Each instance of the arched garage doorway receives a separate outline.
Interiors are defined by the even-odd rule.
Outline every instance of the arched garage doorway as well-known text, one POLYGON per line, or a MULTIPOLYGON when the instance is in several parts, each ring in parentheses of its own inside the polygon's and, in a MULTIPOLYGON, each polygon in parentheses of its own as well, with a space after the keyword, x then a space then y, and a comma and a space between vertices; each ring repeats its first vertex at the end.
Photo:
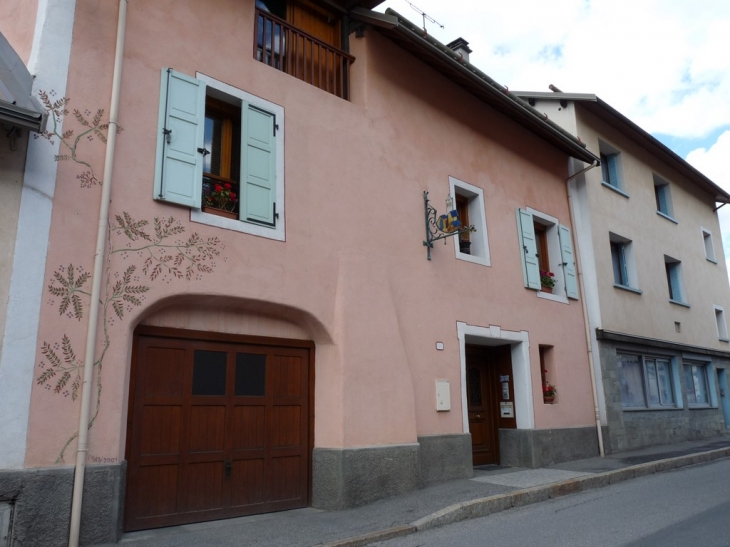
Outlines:
POLYGON ((140 325, 134 335, 127 432, 126 457, 128 463, 125 511, 125 530, 130 531, 304 507, 309 504, 313 431, 314 344, 310 341, 245 336, 140 325))

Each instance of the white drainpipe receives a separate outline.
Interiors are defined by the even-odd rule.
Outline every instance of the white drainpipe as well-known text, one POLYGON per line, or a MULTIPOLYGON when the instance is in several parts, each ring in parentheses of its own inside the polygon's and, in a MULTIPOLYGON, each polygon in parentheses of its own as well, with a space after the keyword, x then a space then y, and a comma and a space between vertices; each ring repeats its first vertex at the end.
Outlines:
MULTIPOLYGON (((591 382, 593 401, 600 457, 605 456, 601 425, 596 383, 596 378, 594 370, 594 357, 592 349, 591 331, 586 300, 586 293, 580 255, 579 243, 576 230, 575 245, 575 259, 584 321, 588 360, 591 382)), ((599 161, 594 161, 591 165, 580 171, 570 176, 566 180, 566 186, 570 216, 572 226, 576 229, 576 224, 573 197, 570 188, 570 180, 599 165, 599 161)))
POLYGON ((102 194, 98 225, 92 284, 89 318, 87 334, 78 436, 78 442, 72 502, 69 541, 69 547, 78 547, 80 531, 83 490, 88 444, 88 436, 91 394, 96 348, 97 329, 100 307, 100 297, 103 272, 111 190, 111 184, 117 128, 126 20, 127 4, 128 0, 120 0, 119 5, 118 26, 109 116, 109 126, 102 183, 102 194))

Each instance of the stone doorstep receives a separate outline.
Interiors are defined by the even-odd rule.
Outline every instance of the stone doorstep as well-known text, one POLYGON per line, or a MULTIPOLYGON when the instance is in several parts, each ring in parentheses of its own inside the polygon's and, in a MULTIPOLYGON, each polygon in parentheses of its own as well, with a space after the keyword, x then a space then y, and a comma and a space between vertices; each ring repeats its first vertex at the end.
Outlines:
POLYGON ((730 447, 692 454, 639 464, 616 470, 592 474, 549 484, 455 504, 431 514, 407 525, 398 526, 324 544, 319 547, 360 547, 413 533, 454 523, 463 520, 486 516, 510 509, 520 507, 579 492, 594 489, 640 477, 724 458, 730 457, 730 447))

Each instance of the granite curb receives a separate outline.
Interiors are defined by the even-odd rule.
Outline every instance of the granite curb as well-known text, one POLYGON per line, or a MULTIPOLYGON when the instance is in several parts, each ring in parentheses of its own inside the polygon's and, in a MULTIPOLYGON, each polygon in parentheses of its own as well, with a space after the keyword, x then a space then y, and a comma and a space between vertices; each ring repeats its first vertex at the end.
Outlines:
POLYGON ((594 489, 653 474, 669 471, 683 467, 730 457, 730 448, 723 448, 628 466, 621 469, 587 475, 554 483, 454 504, 406 525, 398 526, 324 544, 319 547, 359 547, 425 530, 442 526, 468 519, 486 516, 509 509, 520 507, 579 492, 594 489))

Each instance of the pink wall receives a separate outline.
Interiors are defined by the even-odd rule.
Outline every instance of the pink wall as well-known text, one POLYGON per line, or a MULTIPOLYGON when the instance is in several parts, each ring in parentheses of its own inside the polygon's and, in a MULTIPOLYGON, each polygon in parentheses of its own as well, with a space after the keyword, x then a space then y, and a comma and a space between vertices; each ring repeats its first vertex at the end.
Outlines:
MULTIPOLYGON (((170 1, 130 3, 120 115, 124 130, 117 142, 111 205, 112 216, 125 210, 137 219, 173 216, 190 233, 219 238, 225 247, 204 279, 160 279, 151 282, 137 269, 134 282, 151 286, 140 307, 130 306, 123 319, 107 323, 111 343, 104 359, 102 405, 91 435, 91 461, 114 461, 123 458, 132 331, 141 322, 171 326, 208 324, 211 329, 272 336, 308 337, 316 342, 315 446, 332 447, 415 442, 417 435, 461 432, 460 371, 456 322, 529 332, 536 428, 591 425, 592 408, 580 303, 567 305, 541 300, 523 286, 514 209, 531 206, 570 224, 564 183, 568 158, 487 107, 374 32, 354 42, 353 101, 343 101, 252 59, 253 1, 219 0, 205 3, 170 1), (190 222, 189 210, 152 201, 160 69, 166 65, 193 76, 198 71, 285 107, 286 242, 278 242, 190 222), (422 190, 428 190, 440 209, 451 175, 484 189, 492 267, 455 261, 452 247, 438 245, 428 263, 424 246, 422 190), (538 344, 553 344, 561 404, 546 407, 541 403, 538 344), (434 379, 451 380, 452 412, 436 413, 434 403, 434 379), (212 296, 235 303, 216 314, 211 304, 195 317, 200 298, 212 296), (436 340, 446 343, 443 353, 434 350, 436 340)), ((68 92, 75 108, 107 108, 116 24, 116 6, 82 3, 78 6, 68 92)), ((91 269, 100 188, 79 188, 79 167, 66 161, 60 165, 46 278, 64 264, 91 269)), ((27 465, 50 465, 77 426, 79 402, 38 384, 33 390, 27 465)), ((78 358, 82 358, 86 320, 59 316, 57 298, 47 295, 42 312, 38 362, 43 342, 56 343, 65 333, 72 341, 78 358)), ((130 264, 142 264, 144 257, 131 253, 111 256, 111 285, 130 264)), ((99 141, 83 145, 90 162, 102 173, 103 147, 99 141)), ((72 440, 64 460, 70 463, 76 442, 72 440)), ((124 244, 124 237, 113 233, 113 245, 124 244)))
POLYGON ((3 0, 0 4, 0 31, 12 46, 26 65, 27 66, 29 60, 33 42, 37 12, 38 0, 3 0))

